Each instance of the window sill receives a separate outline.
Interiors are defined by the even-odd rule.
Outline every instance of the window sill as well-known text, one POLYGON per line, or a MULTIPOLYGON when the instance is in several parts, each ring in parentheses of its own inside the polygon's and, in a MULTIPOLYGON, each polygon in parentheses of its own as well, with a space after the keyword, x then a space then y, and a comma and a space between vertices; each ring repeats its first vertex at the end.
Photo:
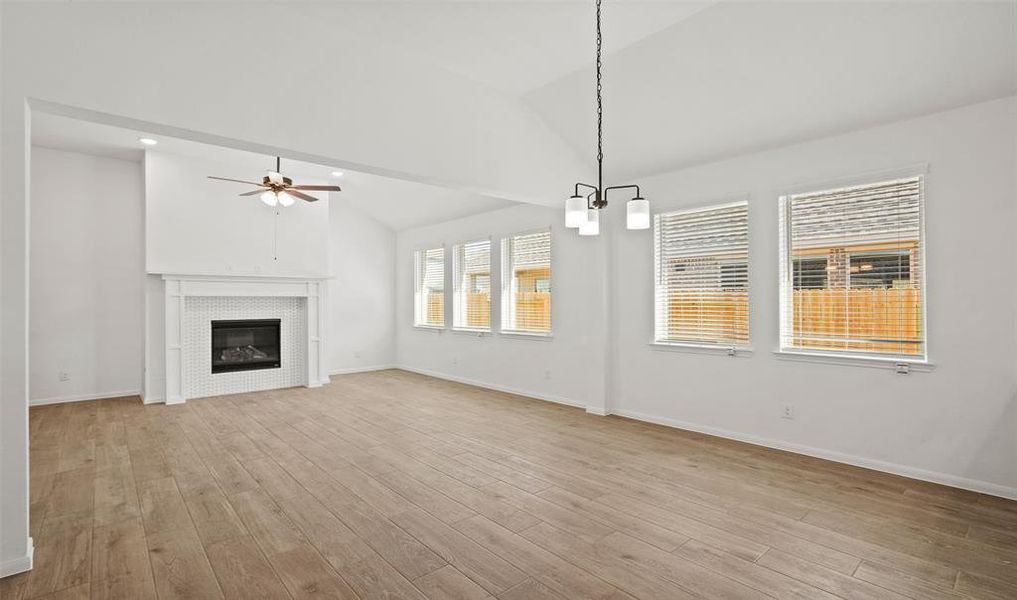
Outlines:
POLYGON ((823 364, 842 365, 900 371, 902 375, 911 372, 929 372, 935 369, 934 364, 925 360, 912 360, 900 358, 841 354, 800 350, 776 349, 773 354, 780 360, 785 360, 823 364))
POLYGON ((502 331, 498 332, 507 338, 523 339, 527 339, 543 341, 552 341, 553 337, 552 333, 529 332, 523 331, 502 331))
POLYGON ((454 328, 450 329, 454 334, 461 335, 465 335, 477 337, 486 337, 491 335, 491 330, 487 329, 454 328))
POLYGON ((688 342, 667 342, 653 341, 649 343, 651 349, 656 351, 681 352, 704 354, 725 355, 733 357, 746 357, 754 352, 753 347, 743 346, 737 346, 733 347, 710 344, 700 344, 688 342))
POLYGON ((445 327, 422 325, 414 325, 413 327, 415 330, 436 333, 443 333, 445 327))

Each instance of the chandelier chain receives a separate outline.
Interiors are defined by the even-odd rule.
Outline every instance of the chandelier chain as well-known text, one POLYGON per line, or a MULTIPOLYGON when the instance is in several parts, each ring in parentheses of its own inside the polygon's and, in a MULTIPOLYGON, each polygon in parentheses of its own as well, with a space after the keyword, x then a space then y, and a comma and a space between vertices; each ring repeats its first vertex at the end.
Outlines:
POLYGON ((602 89, 602 43, 601 20, 601 0, 596 0, 596 33, 597 39, 596 62, 596 83, 597 105, 598 133, 598 152, 597 156, 598 162, 603 162, 603 112, 602 89))

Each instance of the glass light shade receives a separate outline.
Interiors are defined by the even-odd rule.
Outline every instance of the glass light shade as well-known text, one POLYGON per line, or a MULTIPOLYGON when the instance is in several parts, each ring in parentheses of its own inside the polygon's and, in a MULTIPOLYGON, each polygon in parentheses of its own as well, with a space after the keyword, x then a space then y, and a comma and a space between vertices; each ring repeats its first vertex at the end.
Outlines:
POLYGON ((579 228, 587 219, 587 203, 585 198, 579 195, 570 197, 566 200, 565 219, 565 226, 568 228, 579 228))
POLYGON ((288 207, 294 204, 295 200, 293 196, 284 191, 283 191, 278 194, 278 200, 280 205, 284 207, 288 207))
POLYGON ((588 209, 586 212, 586 219, 579 227, 578 235, 585 236, 595 236, 599 234, 599 209, 588 209))
POLYGON ((637 197, 627 202, 627 229, 632 230, 639 230, 648 229, 650 225, 650 209, 648 200, 637 197))
POLYGON ((283 179, 281 174, 275 171, 267 171, 267 175, 270 181, 275 184, 283 184, 283 179))
POLYGON ((264 203, 268 206, 273 207, 277 205, 278 199, 273 191, 264 191, 259 197, 263 203, 264 203))

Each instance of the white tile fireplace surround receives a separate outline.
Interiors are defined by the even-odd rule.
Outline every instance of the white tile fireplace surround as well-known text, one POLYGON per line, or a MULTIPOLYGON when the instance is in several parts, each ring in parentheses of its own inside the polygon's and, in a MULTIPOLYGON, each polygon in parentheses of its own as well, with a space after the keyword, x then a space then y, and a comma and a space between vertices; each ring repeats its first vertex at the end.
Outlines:
POLYGON ((165 298, 165 403, 176 404, 195 398, 298 386, 317 387, 328 382, 325 347, 325 281, 319 278, 251 277, 163 275, 165 298), (220 373, 211 373, 211 321, 238 319, 280 319, 280 368, 220 373))

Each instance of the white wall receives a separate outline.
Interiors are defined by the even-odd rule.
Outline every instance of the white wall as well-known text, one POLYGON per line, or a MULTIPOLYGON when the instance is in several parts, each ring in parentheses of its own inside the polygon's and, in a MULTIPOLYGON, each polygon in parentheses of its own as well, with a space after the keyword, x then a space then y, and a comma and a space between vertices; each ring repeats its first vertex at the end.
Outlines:
POLYGON ((255 197, 237 195, 252 190, 251 186, 208 179, 209 175, 259 182, 263 172, 235 165, 219 164, 205 160, 151 151, 145 151, 146 251, 146 270, 150 273, 230 275, 325 276, 328 270, 328 198, 326 193, 314 193, 320 200, 312 203, 301 201, 291 207, 268 207, 255 197))
MULTIPOLYGON (((519 206, 398 233, 396 294, 397 360, 400 367, 595 409, 603 406, 604 392, 603 365, 604 327, 603 278, 596 265, 603 246, 603 239, 582 239, 562 227, 561 210, 532 206, 519 206), (490 236, 492 241, 492 282, 500 281, 500 239, 513 234, 550 227, 552 239, 552 338, 542 339, 497 334, 481 336, 447 330, 440 333, 413 327, 413 252, 418 249, 444 244, 449 258, 453 244, 490 236)), ((493 285, 492 319, 496 324, 500 300, 500 285, 493 285)), ((446 290, 452 290, 451 269, 446 267, 446 290)), ((447 304, 446 324, 451 325, 451 303, 447 304)))
POLYGON ((36 403, 136 394, 140 390, 143 365, 143 313, 142 294, 143 260, 143 172, 139 163, 37 147, 33 148, 30 307, 30 398, 36 403), (59 381, 60 372, 68 374, 68 381, 59 381))
POLYGON ((717 432, 769 444, 1017 497, 1017 334, 1017 283, 1012 266, 1017 225, 1017 174, 1014 170, 1017 135, 1017 101, 1014 97, 649 178, 641 182, 656 211, 691 206, 738 193, 750 193, 751 335, 755 353, 748 358, 655 351, 648 344, 652 334, 652 241, 649 235, 623 231, 614 250, 616 263, 624 266, 611 283, 617 294, 617 379, 612 391, 614 411, 717 432), (890 370, 778 360, 772 351, 778 347, 777 195, 786 187, 920 164, 928 163, 926 186, 928 345, 933 372, 897 376, 890 370), (794 404, 796 419, 779 419, 780 405, 794 404))
POLYGON ((393 231, 357 209, 341 194, 331 194, 329 216, 329 258, 331 278, 328 282, 328 348, 330 373, 335 374, 371 368, 391 366, 395 361, 395 274, 396 236, 393 231))
POLYGON ((652 231, 624 231, 624 205, 614 203, 603 216, 601 240, 593 242, 561 229, 562 211, 532 207, 514 208, 400 233, 397 258, 398 362, 402 366, 554 399, 564 399, 596 410, 606 387, 609 411, 1017 498, 1017 282, 1011 262, 1017 251, 1013 233, 1017 226, 1017 99, 1010 98, 652 177, 639 181, 655 212, 705 204, 739 195, 749 195, 752 354, 747 357, 652 349, 652 231), (786 187, 911 166, 927 162, 927 223, 928 340, 933 371, 897 375, 890 369, 778 360, 778 294, 777 195, 786 187), (547 224, 553 224, 555 339, 548 342, 417 331, 412 326, 412 251, 421 246, 503 234, 547 224), (794 420, 779 418, 782 404, 794 405, 794 420), (606 278, 609 283, 606 303, 597 282, 606 278), (604 260, 598 243, 610 246, 610 260, 604 260))

